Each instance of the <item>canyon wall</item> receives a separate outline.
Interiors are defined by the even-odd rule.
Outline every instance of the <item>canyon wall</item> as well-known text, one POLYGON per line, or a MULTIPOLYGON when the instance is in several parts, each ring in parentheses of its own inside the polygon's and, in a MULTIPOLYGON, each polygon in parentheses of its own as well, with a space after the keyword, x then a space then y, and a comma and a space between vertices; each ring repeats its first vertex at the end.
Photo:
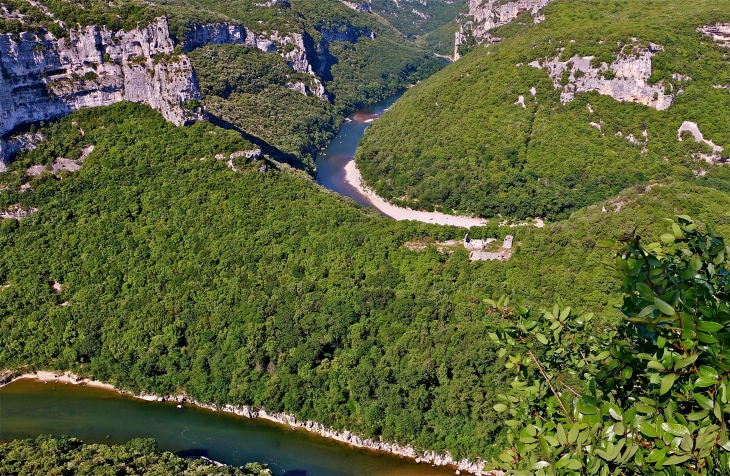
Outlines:
POLYGON ((5 134, 21 124, 58 118, 82 107, 103 106, 125 100, 149 105, 161 112, 166 119, 178 125, 186 124, 200 118, 200 111, 192 100, 200 100, 196 78, 189 60, 185 55, 175 54, 166 19, 162 18, 144 28, 130 31, 111 32, 104 27, 90 26, 77 31, 70 30, 69 38, 56 38, 49 34, 42 36, 35 33, 8 34, 0 35, 0 102, 3 106, 0 116, 0 136, 5 134))
POLYGON ((537 15, 539 11, 554 0, 518 0, 505 2, 504 0, 469 0, 469 11, 464 17, 459 18, 460 30, 456 32, 454 58, 459 59, 459 48, 471 42, 478 44, 488 41, 495 41, 489 32, 493 29, 512 22, 520 13, 529 12, 535 16, 534 21, 538 22, 543 19, 537 15))
POLYGON ((663 81, 653 84, 648 83, 652 73, 652 57, 664 48, 651 43, 647 48, 634 44, 626 45, 611 64, 604 63, 594 64, 594 58, 590 56, 586 57, 575 56, 565 61, 555 58, 532 62, 529 66, 546 70, 553 81, 555 89, 561 90, 561 103, 566 104, 574 100, 576 93, 596 91, 600 94, 610 96, 618 101, 639 103, 660 110, 666 110, 680 91, 673 91, 671 84, 666 88, 663 81), (563 73, 568 72, 567 82, 563 73))

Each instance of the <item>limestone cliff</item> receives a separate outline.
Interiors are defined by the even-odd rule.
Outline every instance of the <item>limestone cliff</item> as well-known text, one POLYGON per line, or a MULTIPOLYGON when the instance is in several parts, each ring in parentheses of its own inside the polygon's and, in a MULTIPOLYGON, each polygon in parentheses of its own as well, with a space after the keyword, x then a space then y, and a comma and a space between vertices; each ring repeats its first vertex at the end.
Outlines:
POLYGON ((188 33, 182 43, 183 50, 187 52, 207 44, 237 44, 257 48, 263 52, 270 53, 278 52, 295 72, 310 75, 311 79, 308 85, 300 82, 291 83, 287 86, 306 95, 314 95, 325 100, 329 99, 325 89, 314 70, 310 56, 316 56, 315 48, 308 48, 304 33, 290 33, 282 36, 277 30, 270 33, 256 33, 241 25, 225 23, 213 23, 211 24, 198 24, 190 25, 188 33))
POLYGON ((6 134, 19 124, 58 118, 80 108, 107 105, 124 100, 146 104, 160 111, 166 119, 180 125, 199 119, 199 111, 184 106, 192 99, 199 99, 197 82, 188 58, 183 55, 175 55, 166 20, 161 18, 144 29, 114 32, 102 27, 90 26, 78 31, 70 30, 69 38, 56 38, 49 34, 21 33, 18 38, 10 34, 0 35, 0 101, 3 105, 1 114, 0 135, 6 134))
MULTIPOLYGON (((460 29, 456 34, 455 43, 455 59, 459 59, 459 47, 472 41, 478 44, 493 40, 490 31, 511 22, 521 13, 529 12, 533 15, 537 15, 539 11, 554 0, 518 0, 505 2, 504 0, 469 0, 469 12, 463 17, 459 19, 460 29)), ((538 22, 543 18, 535 16, 534 22, 538 22)))
POLYGON ((584 57, 575 56, 566 61, 561 61, 557 58, 531 62, 529 66, 547 70, 556 89, 562 89, 561 102, 565 104, 574 100, 576 93, 593 91, 610 96, 619 101, 639 103, 660 110, 665 110, 670 107, 674 98, 678 92, 671 91, 671 84, 668 92, 663 82, 648 84, 652 73, 652 57, 664 48, 651 43, 647 49, 634 44, 626 45, 611 64, 603 63, 595 65, 592 56, 584 57), (570 73, 566 82, 564 78, 564 72, 570 73))

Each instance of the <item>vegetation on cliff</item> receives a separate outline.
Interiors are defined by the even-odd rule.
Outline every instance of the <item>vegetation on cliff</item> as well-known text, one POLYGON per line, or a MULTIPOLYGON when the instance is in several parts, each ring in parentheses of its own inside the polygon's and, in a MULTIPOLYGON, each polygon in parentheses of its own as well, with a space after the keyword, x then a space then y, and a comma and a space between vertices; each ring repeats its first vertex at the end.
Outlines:
POLYGON ((155 439, 134 439, 123 445, 114 445, 86 444, 75 438, 42 435, 34 439, 18 440, 0 445, 0 474, 9 475, 93 474, 136 475, 171 475, 210 476, 216 475, 227 476, 269 476, 273 473, 260 463, 250 463, 243 467, 217 466, 203 460, 191 460, 176 456, 170 452, 158 452, 155 439))
MULTIPOLYGON (((670 177, 693 181, 694 175, 714 168, 695 154, 710 153, 708 146, 686 137, 679 142, 678 131, 684 121, 696 122, 706 138, 730 152, 730 136, 726 125, 730 119, 730 98, 727 88, 730 78, 727 50, 696 30, 701 26, 730 21, 730 15, 723 0, 681 4, 670 0, 648 2, 631 0, 611 4, 600 1, 559 0, 540 11, 547 19, 536 26, 528 14, 492 33, 504 41, 476 49, 447 68, 408 91, 398 103, 368 130, 361 143, 357 160, 365 181, 380 195, 399 204, 429 210, 440 207, 491 216, 567 218, 576 209, 602 201, 628 187, 670 177), (646 85, 660 85, 675 98, 666 111, 631 102, 621 102, 597 92, 577 93, 573 102, 561 104, 561 91, 570 78, 564 74, 557 89, 547 71, 530 63, 558 58, 565 63, 575 56, 594 58, 590 64, 613 63, 621 51, 630 52, 627 62, 638 59, 636 52, 652 43, 661 47, 652 53, 651 75, 646 78, 646 85)), ((640 64, 627 65, 622 74, 640 76, 640 64)))
MULTIPOLYGON (((446 24, 453 21, 468 2, 464 0, 437 0, 426 2, 411 0, 396 1, 392 0, 372 0, 372 10, 386 18, 388 22, 401 32, 408 37, 419 37, 433 31, 446 24)), ((454 38, 452 32, 451 43, 451 50, 453 50, 453 42, 454 38)))

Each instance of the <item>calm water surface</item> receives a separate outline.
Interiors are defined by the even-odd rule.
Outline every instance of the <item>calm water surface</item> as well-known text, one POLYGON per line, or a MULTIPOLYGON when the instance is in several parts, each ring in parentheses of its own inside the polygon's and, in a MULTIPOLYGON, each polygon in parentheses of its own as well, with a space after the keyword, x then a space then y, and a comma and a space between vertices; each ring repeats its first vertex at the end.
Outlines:
POLYGON ((358 143, 368 125, 375 119, 381 116, 403 93, 401 92, 380 102, 360 110, 348 117, 349 121, 344 122, 339 131, 327 147, 319 152, 315 159, 317 170, 316 180, 321 185, 340 194, 352 198, 360 204, 369 207, 373 206, 368 197, 362 194, 345 181, 345 165, 354 159, 358 143))
POLYGON ((389 455, 351 447, 300 430, 295 431, 285 426, 187 406, 178 410, 175 403, 161 402, 146 402, 103 389, 51 383, 45 384, 30 380, 20 380, 0 389, 0 440, 5 441, 36 436, 40 434, 68 435, 80 438, 89 443, 121 444, 135 437, 155 438, 161 449, 185 455, 205 456, 231 465, 240 465, 252 461, 266 462, 277 475, 294 476, 389 476, 454 475, 454 469, 438 468, 389 455))

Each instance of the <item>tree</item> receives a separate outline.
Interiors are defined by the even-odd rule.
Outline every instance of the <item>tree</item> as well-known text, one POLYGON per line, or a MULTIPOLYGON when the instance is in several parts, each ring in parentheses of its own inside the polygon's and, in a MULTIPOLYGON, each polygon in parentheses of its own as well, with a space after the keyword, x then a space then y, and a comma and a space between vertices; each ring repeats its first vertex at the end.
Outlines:
POLYGON ((730 414, 730 280, 728 269, 730 249, 711 229, 704 232, 688 217, 680 215, 672 225, 672 232, 661 236, 662 243, 641 244, 640 237, 624 236, 601 244, 616 251, 612 266, 623 281, 622 317, 617 323, 592 326, 592 316, 557 304, 552 310, 536 313, 518 306, 510 308, 508 299, 488 303, 503 317, 491 338, 502 346, 500 356, 508 355, 506 367, 515 373, 510 390, 494 408, 511 416, 506 420, 508 445, 491 465, 516 474, 579 474, 712 475, 730 474, 730 442, 727 437, 730 414))

